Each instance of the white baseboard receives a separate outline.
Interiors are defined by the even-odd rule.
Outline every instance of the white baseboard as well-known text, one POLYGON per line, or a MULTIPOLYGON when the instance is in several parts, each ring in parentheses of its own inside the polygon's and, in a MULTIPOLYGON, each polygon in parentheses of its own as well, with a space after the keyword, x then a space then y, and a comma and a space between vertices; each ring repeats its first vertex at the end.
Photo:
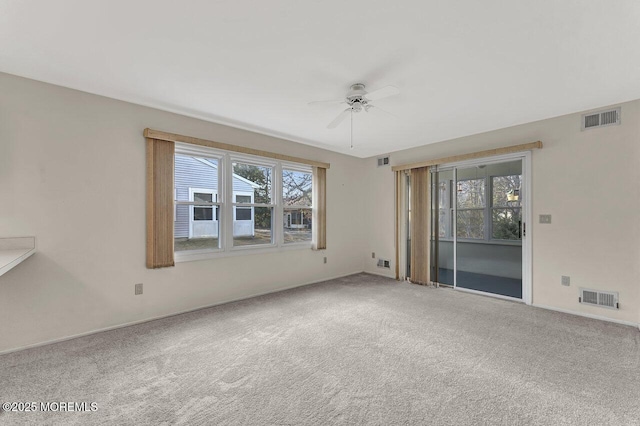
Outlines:
POLYGON ((382 272, 374 271, 368 271, 366 270, 362 272, 369 274, 383 277, 393 279, 395 279, 395 275, 394 277, 393 274, 389 275, 382 272))
POLYGON ((635 322, 615 319, 603 316, 573 311, 565 309, 536 304, 532 304, 532 306, 539 308, 573 315, 609 322, 635 327, 640 329, 640 324, 635 322))
POLYGON ((124 323, 102 328, 81 333, 36 343, 0 351, 0 355, 12 353, 24 350, 43 346, 62 342, 94 334, 132 326, 152 321, 205 309, 225 304, 283 291, 344 277, 365 272, 360 270, 358 271, 331 277, 321 279, 268 291, 256 293, 250 295, 218 302, 168 314, 158 316, 140 320, 124 323))

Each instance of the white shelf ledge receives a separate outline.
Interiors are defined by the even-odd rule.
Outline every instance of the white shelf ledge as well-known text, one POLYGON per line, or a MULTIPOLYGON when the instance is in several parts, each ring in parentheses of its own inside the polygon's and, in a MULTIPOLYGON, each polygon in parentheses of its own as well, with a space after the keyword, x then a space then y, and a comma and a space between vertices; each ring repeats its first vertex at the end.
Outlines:
POLYGON ((0 238, 0 276, 4 274, 22 262, 35 253, 36 249, 35 244, 35 237, 15 237, 13 238, 0 238))

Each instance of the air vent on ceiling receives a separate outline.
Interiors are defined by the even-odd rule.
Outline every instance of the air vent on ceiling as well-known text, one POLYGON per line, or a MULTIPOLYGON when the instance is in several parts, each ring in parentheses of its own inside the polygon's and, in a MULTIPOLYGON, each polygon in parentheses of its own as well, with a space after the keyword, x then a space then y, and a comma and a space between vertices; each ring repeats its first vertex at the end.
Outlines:
POLYGON ((619 309, 619 299, 618 292, 607 292, 603 291, 586 289, 580 288, 580 293, 579 302, 583 304, 598 306, 615 309, 619 309))
POLYGON ((619 107, 614 109, 592 113, 582 115, 581 129, 585 130, 597 127, 601 127, 613 125, 619 125, 621 116, 621 108, 619 107))
POLYGON ((382 157, 377 159, 377 163, 378 167, 390 165, 390 157, 388 156, 385 157, 382 157))

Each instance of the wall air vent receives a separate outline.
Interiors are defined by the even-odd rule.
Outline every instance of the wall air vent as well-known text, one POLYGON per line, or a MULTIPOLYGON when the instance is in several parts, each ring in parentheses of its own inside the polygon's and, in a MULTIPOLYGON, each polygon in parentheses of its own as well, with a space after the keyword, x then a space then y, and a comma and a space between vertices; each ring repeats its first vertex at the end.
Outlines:
POLYGON ((381 268, 385 268, 390 269, 390 262, 389 260, 379 259, 378 258, 377 267, 381 268))
POLYGON ((601 127, 613 125, 619 125, 621 121, 621 108, 619 107, 614 109, 592 113, 582 115, 581 129, 586 130, 597 127, 601 127))
POLYGON ((377 163, 378 167, 387 166, 390 164, 390 157, 388 156, 384 157, 382 157, 377 159, 377 163))
POLYGON ((585 304, 604 307, 614 309, 619 309, 619 297, 618 292, 606 292, 597 290, 593 290, 580 288, 580 292, 579 303, 585 304))

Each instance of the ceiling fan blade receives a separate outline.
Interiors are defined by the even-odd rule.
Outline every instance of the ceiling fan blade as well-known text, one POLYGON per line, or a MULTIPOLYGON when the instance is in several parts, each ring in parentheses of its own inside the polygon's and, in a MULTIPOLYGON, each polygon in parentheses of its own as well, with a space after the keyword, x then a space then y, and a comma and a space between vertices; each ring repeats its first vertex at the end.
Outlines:
POLYGON ((391 116, 395 118, 398 118, 398 116, 377 106, 368 104, 366 108, 366 112, 368 112, 371 110, 381 112, 391 116))
POLYGON ((327 100, 313 101, 308 103, 309 106, 328 105, 335 105, 339 104, 344 103, 344 99, 337 99, 333 100, 327 100))
POLYGON ((343 120, 347 118, 347 117, 351 111, 351 108, 347 108, 334 119, 327 127, 327 128, 332 129, 337 127, 343 120))
POLYGON ((400 90, 394 86, 387 86, 370 92, 365 95, 367 99, 372 101, 381 99, 395 95, 399 94, 400 90))

